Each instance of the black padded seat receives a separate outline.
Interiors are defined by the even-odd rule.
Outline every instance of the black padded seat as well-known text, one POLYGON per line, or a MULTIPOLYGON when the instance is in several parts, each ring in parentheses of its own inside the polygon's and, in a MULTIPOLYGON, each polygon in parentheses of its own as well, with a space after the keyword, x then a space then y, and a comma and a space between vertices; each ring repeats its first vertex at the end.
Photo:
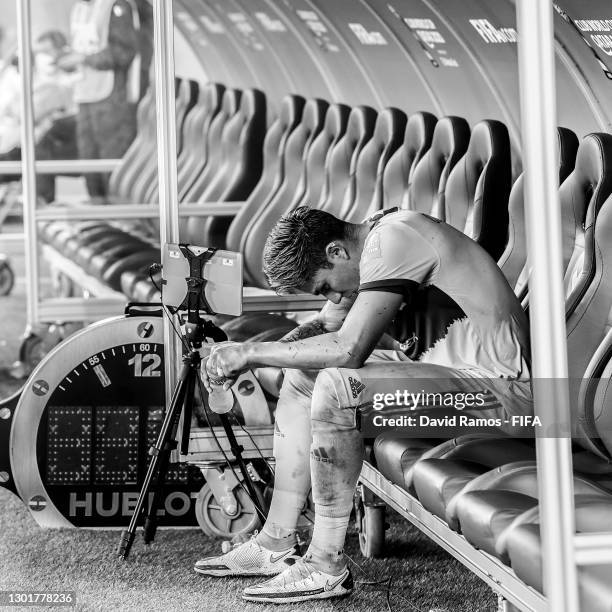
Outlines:
POLYGON ((515 288, 521 272, 525 266, 527 253, 524 208, 524 175, 521 173, 512 186, 509 197, 508 208, 508 237, 505 249, 498 260, 498 265, 511 287, 515 288))
POLYGON ((103 254, 115 246, 134 245, 138 246, 142 245, 142 241, 123 232, 116 231, 88 243, 80 246, 76 252, 73 259, 80 266, 86 270, 93 257, 99 254, 103 254))
POLYGON ((109 266, 122 259, 151 247, 141 240, 124 235, 121 240, 110 246, 92 256, 85 266, 86 272, 94 276, 101 278, 103 273, 109 266))
MULTIPOLYGON (((438 452, 436 458, 423 458, 414 465, 413 482, 417 496, 426 509, 445 520, 449 519, 447 508, 451 500, 471 481, 477 476, 502 465, 514 462, 535 459, 535 451, 533 445, 527 440, 508 438, 485 437, 480 439, 476 438, 465 442, 460 442, 447 452, 438 452)), ((451 516, 450 527, 456 529, 456 523, 451 516)))
POLYGON ((220 109, 210 123, 210 127, 206 136, 208 151, 207 162, 204 169, 184 196, 184 201, 188 203, 196 203, 202 194, 215 178, 223 162, 221 150, 223 133, 226 123, 239 111, 240 105, 241 91, 237 89, 229 88, 224 91, 220 109))
POLYGON ((388 479, 411 493, 413 489, 412 484, 413 468, 416 462, 422 458, 432 449, 446 443, 454 444, 455 440, 449 441, 433 438, 422 439, 418 438, 407 438, 399 433, 388 432, 378 436, 374 441, 373 450, 377 469, 388 479))
POLYGON ((582 429, 593 443, 600 458, 612 459, 612 437, 610 433, 612 429, 612 310, 611 308, 607 326, 608 330, 604 340, 596 351, 587 367, 584 377, 585 381, 580 391, 580 397, 578 418, 581 424, 582 429))
POLYGON ((67 257, 72 259, 79 247, 89 239, 94 240, 103 235, 108 235, 113 232, 106 223, 99 224, 95 226, 92 225, 64 223, 57 223, 53 228, 47 231, 44 237, 45 241, 67 257))
POLYGON ((244 265, 248 270, 249 276, 257 286, 262 287, 268 286, 263 270, 263 254, 265 242, 270 231, 279 218, 288 211, 288 206, 295 200, 300 181, 304 171, 305 161, 312 143, 322 130, 325 122, 325 115, 329 105, 326 101, 318 99, 311 99, 306 102, 303 112, 301 121, 289 135, 284 153, 284 178, 278 190, 266 204, 246 230, 247 234, 243 243, 244 265))
POLYGON ((351 111, 350 107, 343 104, 331 104, 326 112, 323 128, 317 137, 313 140, 306 157, 304 171, 296 193, 296 197, 289 207, 290 211, 301 205, 307 205, 313 207, 318 207, 322 197, 325 185, 326 168, 328 167, 332 151, 346 131, 349 116, 351 111))
MULTIPOLYGON (((518 577, 528 585, 545 594, 543 586, 542 553, 540 526, 537 521, 516 526, 508 535, 507 548, 511 566, 518 577)), ((590 565, 578 568, 578 578, 580 610, 587 612, 612 612, 612 565, 590 565)), ((576 496, 575 502, 576 531, 580 533, 612 532, 612 502, 588 496, 576 496)))
POLYGON ((356 187, 355 180, 358 159, 363 149, 372 137, 377 116, 376 111, 369 106, 357 106, 352 109, 349 117, 345 134, 333 148, 328 159, 328 163, 325 180, 325 184, 319 205, 319 208, 337 216, 340 216, 344 200, 354 201, 356 187))
POLYGON ((410 187, 416 166, 427 151, 430 148, 437 119, 433 114, 426 112, 418 112, 409 116, 406 126, 403 143, 399 149, 392 155, 384 170, 383 179, 383 208, 398 207, 404 209, 410 209, 409 199, 410 187))
POLYGON ((470 134, 470 129, 466 120, 462 118, 453 116, 447 116, 437 121, 434 131, 430 148, 415 167, 412 182, 410 186, 408 200, 410 209, 425 213, 444 220, 446 207, 445 202, 445 191, 448 178, 452 169, 465 153, 469 144, 470 134))
MULTIPOLYGON (((564 283, 567 301, 565 313, 570 314, 586 288, 592 273, 592 251, 585 256, 585 240, 588 241, 588 232, 603 203, 612 192, 612 135, 604 133, 594 133, 588 135, 580 142, 576 157, 575 167, 562 184, 559 191, 561 211, 564 283)), ((528 278, 528 270, 526 265, 521 272, 515 288, 515 294, 526 301, 528 278)))
POLYGON ((128 297, 133 297, 134 292, 134 288, 138 282, 147 280, 149 273, 149 264, 145 264, 140 267, 132 267, 129 269, 123 270, 121 274, 119 283, 121 292, 128 297))
POLYGON ((445 221, 470 237, 479 244, 497 261, 503 252, 507 241, 508 223, 508 198, 511 186, 511 156, 509 135, 506 126, 498 121, 486 120, 480 122, 473 127, 466 153, 457 163, 450 173, 445 189, 445 221))
POLYGON ((184 144, 177 161, 177 180, 179 201, 182 201, 197 178, 203 171, 206 165, 209 153, 207 137, 211 122, 219 111, 225 87, 217 83, 208 83, 200 89, 200 94, 196 104, 185 120, 183 131, 184 135, 184 144))
POLYGON ((116 291, 122 291, 121 279, 125 271, 136 269, 137 270, 147 268, 155 263, 160 263, 160 252, 159 248, 147 247, 130 253, 123 257, 118 258, 95 271, 101 280, 110 287, 116 291))
POLYGON ((279 188, 284 176, 284 152, 288 136, 300 122, 305 102, 304 97, 293 95, 287 95, 282 99, 278 116, 266 133, 263 146, 263 169, 260 180, 249 196, 244 206, 234 218, 228 231, 226 240, 227 248, 233 251, 241 251, 247 228, 251 223, 253 219, 279 188))
MULTIPOLYGON (((537 473, 535 462, 523 462, 503 466, 484 474, 465 487, 464 492, 456 497, 449 509, 449 514, 453 513, 455 525, 460 525, 461 532, 471 544, 499 558, 506 563, 510 561, 508 554, 508 544, 515 529, 520 525, 537 521, 537 473)), ((597 503, 603 503, 612 510, 612 494, 585 477, 574 475, 574 495, 578 498, 586 496, 597 503)), ((585 518, 589 509, 584 509, 585 518)))
POLYGON ((38 235, 42 241, 47 243, 51 243, 53 236, 54 236, 61 231, 64 230, 67 224, 63 222, 55 221, 50 221, 52 222, 40 223, 38 227, 38 235))
MULTIPOLYGON (((201 204, 206 202, 245 201, 261 177, 263 163, 262 152, 266 129, 266 98, 262 91, 251 89, 243 92, 241 99, 239 112, 227 122, 223 131, 221 151, 222 163, 214 179, 197 201, 201 204)), ((225 237, 231 221, 231 217, 210 217, 191 220, 187 227, 188 236, 193 243, 220 248, 225 248, 225 237)))
POLYGON ((78 250, 82 247, 95 242, 103 237, 109 236, 118 235, 119 231, 116 227, 112 226, 107 223, 81 228, 70 228, 65 233, 56 235, 53 244, 61 253, 70 259, 74 258, 78 250))
POLYGON ((355 196, 344 200, 339 216, 349 222, 359 223, 383 208, 383 176, 386 166, 394 152, 399 148, 403 140, 407 118, 404 112, 396 108, 390 107, 382 110, 378 115, 372 137, 364 147, 357 159, 355 179, 355 196))
MULTIPOLYGON (((134 179, 130 194, 131 202, 136 203, 151 203, 157 199, 156 194, 158 186, 158 174, 157 157, 154 153, 156 150, 156 146, 147 152, 147 161, 144 167, 134 179)), ((175 111, 175 116, 177 136, 177 154, 181 152, 183 140, 183 127, 186 117, 197 101, 199 86, 197 82, 185 78, 180 83, 176 92, 175 111)))
POLYGON ((137 133, 132 143, 122 158, 121 163, 111 174, 109 178, 109 192, 115 200, 119 202, 131 200, 131 190, 134 180, 142 170, 151 156, 151 152, 156 150, 156 110, 155 89, 153 81, 138 106, 137 113, 137 133))

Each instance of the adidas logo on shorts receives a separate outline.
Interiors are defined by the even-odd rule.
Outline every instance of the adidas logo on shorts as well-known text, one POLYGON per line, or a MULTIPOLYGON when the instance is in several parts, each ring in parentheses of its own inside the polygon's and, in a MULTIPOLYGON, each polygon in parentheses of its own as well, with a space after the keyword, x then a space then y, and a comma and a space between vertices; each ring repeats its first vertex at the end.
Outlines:
POLYGON ((352 376, 348 378, 353 398, 357 399, 360 393, 365 389, 365 385, 361 381, 353 379, 352 376))

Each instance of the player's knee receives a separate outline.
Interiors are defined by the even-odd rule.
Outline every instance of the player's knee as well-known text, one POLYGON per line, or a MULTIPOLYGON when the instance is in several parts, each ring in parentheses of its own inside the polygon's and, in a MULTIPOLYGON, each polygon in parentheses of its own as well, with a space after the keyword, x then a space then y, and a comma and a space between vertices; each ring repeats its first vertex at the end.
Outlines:
POLYGON ((312 390, 312 384, 302 370, 296 369, 288 369, 283 370, 283 377, 280 394, 310 395, 312 390))
POLYGON ((312 400, 311 416, 313 432, 323 430, 339 428, 344 429, 352 429, 356 427, 356 405, 350 393, 350 385, 347 393, 348 370, 337 368, 328 368, 320 372, 315 382, 312 400))

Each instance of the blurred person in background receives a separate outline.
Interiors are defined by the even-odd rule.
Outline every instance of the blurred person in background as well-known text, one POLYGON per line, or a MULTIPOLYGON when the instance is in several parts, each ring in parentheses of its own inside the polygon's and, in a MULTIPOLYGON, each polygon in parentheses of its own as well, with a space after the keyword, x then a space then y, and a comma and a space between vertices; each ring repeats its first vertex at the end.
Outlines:
MULTIPOLYGON (((71 159, 76 157, 75 109, 73 99, 73 79, 57 68, 57 63, 68 47, 66 35, 56 30, 49 30, 40 35, 36 40, 33 50, 32 101, 34 116, 35 156, 38 160, 61 159, 71 159)), ((0 101, 0 161, 17 161, 21 159, 21 85, 17 59, 13 58, 3 71, 0 101)), ((48 202, 55 200, 55 175, 37 175, 37 191, 40 198, 48 202)), ((1 175, 0 182, 5 182, 20 180, 20 175, 1 175)))
MULTIPOLYGON (((59 60, 58 64, 64 71, 73 72, 78 76, 75 82, 75 100, 78 104, 77 123, 77 139, 79 158, 84 159, 108 159, 121 158, 135 137, 136 129, 136 105, 140 96, 140 85, 141 59, 139 45, 140 20, 137 7, 133 0, 80 0, 74 5, 71 15, 71 51, 59 60)), ((108 191, 108 174, 86 174, 87 189, 93 203, 107 203, 108 191)))

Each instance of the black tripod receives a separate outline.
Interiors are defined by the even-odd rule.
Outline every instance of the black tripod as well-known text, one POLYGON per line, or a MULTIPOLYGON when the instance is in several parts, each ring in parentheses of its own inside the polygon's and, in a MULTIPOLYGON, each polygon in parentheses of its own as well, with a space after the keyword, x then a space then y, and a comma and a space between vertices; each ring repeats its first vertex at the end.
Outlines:
MULTIPOLYGON (((151 458, 137 502, 127 530, 123 531, 118 549, 119 558, 127 559, 134 540, 141 515, 145 516, 143 532, 143 537, 146 544, 151 543, 154 539, 157 526, 157 510, 160 500, 161 490, 168 468, 171 452, 177 447, 176 436, 181 414, 183 419, 180 453, 185 456, 188 452, 190 429, 195 387, 201 362, 201 357, 199 351, 205 339, 209 338, 215 342, 227 340, 226 334, 213 323, 200 317, 199 312, 202 300, 204 282, 201 277, 201 267, 199 272, 192 267, 191 273, 196 275, 187 279, 189 291, 187 299, 188 319, 185 325, 185 334, 189 352, 183 355, 183 365, 168 409, 166 413, 156 443, 148 450, 151 458), (150 490, 154 490, 150 507, 146 510, 145 506, 150 490)), ((257 491, 254 486, 242 455, 243 448, 237 441, 227 414, 218 414, 227 437, 231 451, 243 477, 243 484, 260 517, 265 519, 266 513, 257 491)))

